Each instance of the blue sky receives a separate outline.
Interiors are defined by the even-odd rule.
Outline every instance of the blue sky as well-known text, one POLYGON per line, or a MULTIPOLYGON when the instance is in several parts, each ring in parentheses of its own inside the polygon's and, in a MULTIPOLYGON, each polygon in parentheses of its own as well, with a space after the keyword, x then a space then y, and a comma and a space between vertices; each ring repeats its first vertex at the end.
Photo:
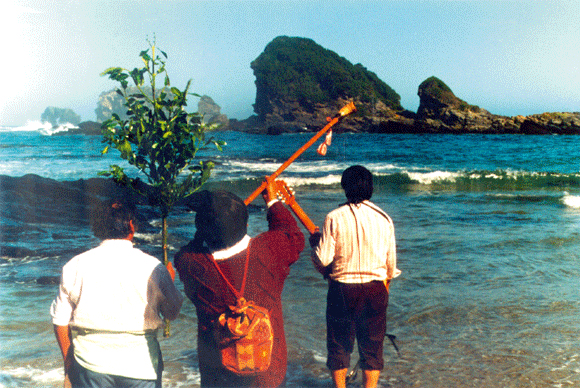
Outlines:
POLYGON ((497 114, 513 116, 558 111, 580 111, 580 1, 501 1, 449 0, 431 1, 269 0, 265 1, 237 0, 182 1, 178 0, 52 0, 4 0, 0 14, 0 31, 3 43, 3 59, 0 64, 0 125, 24 125, 29 120, 38 120, 47 106, 73 109, 84 120, 93 120, 99 94, 117 85, 99 74, 110 66, 132 68, 140 66, 139 52, 148 47, 147 40, 156 36, 157 45, 168 54, 168 69, 173 85, 181 88, 192 78, 192 91, 211 96, 229 117, 243 119, 252 114, 255 97, 255 78, 249 65, 275 37, 282 35, 309 38, 354 63, 360 63, 375 73, 400 95, 403 107, 416 112, 419 102, 417 91, 419 83, 433 75, 444 81, 459 98, 497 114))

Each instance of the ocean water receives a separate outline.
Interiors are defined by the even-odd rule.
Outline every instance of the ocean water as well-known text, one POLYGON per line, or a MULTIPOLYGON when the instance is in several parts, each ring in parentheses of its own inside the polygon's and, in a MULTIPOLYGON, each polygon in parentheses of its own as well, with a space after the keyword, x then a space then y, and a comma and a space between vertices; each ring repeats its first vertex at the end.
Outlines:
MULTIPOLYGON (((298 202, 316 225, 321 225, 327 213, 345 200, 338 181, 343 170, 353 164, 363 164, 375 174, 375 191, 372 200, 389 213, 395 222, 399 267, 403 274, 392 283, 387 332, 395 336, 400 355, 387 339, 385 343, 385 365, 380 382, 383 387, 568 387, 580 384, 580 167, 580 136, 465 135, 404 135, 336 134, 325 158, 316 154, 314 145, 279 177, 295 189, 298 202)), ((0 187, 0 387, 60 387, 63 373, 60 353, 54 337, 48 310, 59 286, 39 283, 38 278, 59 276, 62 267, 74 254, 98 243, 83 220, 82 205, 73 207, 74 198, 55 198, 41 188, 47 182, 67 185, 89 179, 119 160, 116 154, 101 155, 100 137, 59 135, 33 125, 23 128, 0 128, 0 175, 36 183, 24 185, 21 192, 0 187)), ((285 286, 283 299, 288 346, 288 387, 326 387, 331 383, 325 366, 325 328, 324 319, 326 284, 311 266, 308 246, 292 269, 285 286)), ((218 131, 214 136, 228 143, 222 153, 207 153, 218 162, 208 188, 226 188, 245 198, 299 147, 308 141, 313 134, 257 135, 218 131)), ((196 319, 194 306, 187 300, 180 316, 172 325, 172 337, 160 339, 166 363, 165 387, 199 387, 196 345, 196 319)), ((194 235, 193 215, 179 208, 170 217, 170 245, 173 254, 194 235)), ((160 256, 159 220, 150 212, 146 214, 153 227, 139 232, 136 241, 140 248, 160 256)), ((250 236, 267 229, 261 198, 250 207, 250 236)))

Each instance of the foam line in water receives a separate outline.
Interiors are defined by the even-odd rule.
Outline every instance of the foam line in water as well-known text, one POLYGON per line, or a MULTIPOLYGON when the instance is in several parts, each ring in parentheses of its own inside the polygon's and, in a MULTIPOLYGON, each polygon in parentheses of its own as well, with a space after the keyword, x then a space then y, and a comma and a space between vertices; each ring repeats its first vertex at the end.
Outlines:
POLYGON ((74 125, 69 123, 62 124, 54 127, 50 122, 34 121, 29 120, 25 125, 16 127, 12 127, 4 126, 0 127, 0 132, 37 132, 44 135, 52 135, 59 132, 65 132, 72 128, 78 128, 74 125))

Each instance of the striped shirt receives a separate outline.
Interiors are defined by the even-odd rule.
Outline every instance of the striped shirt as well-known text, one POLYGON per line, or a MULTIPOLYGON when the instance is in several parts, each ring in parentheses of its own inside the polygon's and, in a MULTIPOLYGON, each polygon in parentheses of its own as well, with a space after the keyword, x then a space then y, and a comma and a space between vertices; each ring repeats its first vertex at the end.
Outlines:
POLYGON ((387 214, 372 202, 366 200, 359 204, 346 204, 329 213, 325 220, 319 244, 312 251, 312 259, 315 265, 325 267, 332 264, 331 279, 344 283, 367 283, 375 280, 384 281, 398 276, 401 272, 396 266, 396 246, 393 222, 387 214))

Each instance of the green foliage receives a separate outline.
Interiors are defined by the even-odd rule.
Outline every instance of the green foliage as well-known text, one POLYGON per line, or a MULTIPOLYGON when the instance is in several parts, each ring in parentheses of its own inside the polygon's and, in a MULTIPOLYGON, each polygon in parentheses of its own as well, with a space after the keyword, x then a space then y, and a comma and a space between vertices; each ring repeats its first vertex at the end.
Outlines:
POLYGON ((41 121, 49 122, 54 126, 69 123, 74 125, 78 125, 81 121, 81 117, 72 110, 71 109, 52 107, 47 107, 41 116, 41 121))
POLYGON ((400 96, 374 74, 360 64, 354 65, 344 58, 329 50, 323 48, 310 39, 281 36, 276 38, 267 46, 262 54, 251 63, 256 79, 257 93, 254 108, 255 112, 260 115, 269 113, 270 107, 270 100, 275 99, 285 100, 294 99, 307 107, 317 103, 322 103, 336 100, 337 98, 358 99, 363 102, 373 102, 380 100, 394 109, 402 109, 400 105, 400 96))
POLYGON ((469 111, 477 113, 481 110, 478 106, 471 105, 455 96, 451 89, 442 81, 436 77, 433 76, 428 78, 420 84, 419 89, 428 95, 444 103, 455 106, 462 111, 469 111))
POLYGON ((120 152, 120 156, 146 176, 147 183, 143 184, 140 178, 129 177, 121 166, 112 165, 108 171, 100 172, 101 176, 112 176, 117 182, 131 187, 147 197, 150 203, 159 208, 162 218, 167 216, 176 202, 190 195, 199 189, 210 176, 214 164, 210 161, 200 161, 192 163, 199 151, 207 149, 213 144, 220 151, 225 143, 205 136, 207 128, 199 114, 185 112, 191 82, 190 80, 183 91, 170 85, 170 80, 165 70, 167 55, 159 49, 164 58, 156 54, 156 46, 150 43, 150 49, 139 53, 145 67, 129 70, 113 66, 102 73, 122 85, 116 92, 124 99, 128 119, 121 119, 118 114, 113 114, 112 118, 103 123, 103 142, 107 144, 103 151, 105 153, 114 148, 120 152), (158 76, 164 76, 164 86, 160 89, 155 88, 158 76), (150 82, 150 88, 144 85, 146 80, 150 82), (129 81, 133 81, 134 87, 129 87, 129 81))
POLYGON ((444 93, 449 93, 453 94, 452 90, 442 81, 436 77, 433 76, 428 78, 420 84, 419 88, 432 93, 437 93, 441 96, 444 93))

